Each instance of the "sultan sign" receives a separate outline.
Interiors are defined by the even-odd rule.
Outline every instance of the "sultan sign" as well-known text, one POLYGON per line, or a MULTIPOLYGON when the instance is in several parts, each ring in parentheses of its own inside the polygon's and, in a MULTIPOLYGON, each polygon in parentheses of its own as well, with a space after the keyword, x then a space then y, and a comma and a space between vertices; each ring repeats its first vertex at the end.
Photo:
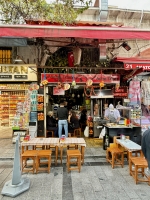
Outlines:
POLYGON ((145 70, 150 71, 150 64, 146 63, 124 63, 124 68, 125 70, 129 70, 139 68, 143 68, 143 70, 145 70))
POLYGON ((0 64, 0 81, 4 82, 9 81, 37 81, 36 66, 35 64, 25 64, 21 65, 11 64, 0 64), (32 66, 35 69, 33 70, 32 71, 32 66))

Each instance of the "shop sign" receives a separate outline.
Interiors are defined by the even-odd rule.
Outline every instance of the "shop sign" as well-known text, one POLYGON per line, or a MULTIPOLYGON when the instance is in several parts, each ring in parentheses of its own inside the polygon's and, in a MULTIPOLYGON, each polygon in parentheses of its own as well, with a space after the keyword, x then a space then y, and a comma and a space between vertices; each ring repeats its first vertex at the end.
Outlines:
POLYGON ((143 70, 145 70, 150 71, 150 64, 146 63, 124 63, 124 68, 125 70, 129 70, 139 68, 143 68, 143 70))
POLYGON ((36 70, 36 65, 34 64, 25 64, 21 65, 11 64, 13 65, 9 64, 0 64, 0 81, 4 81, 2 82, 9 81, 22 81, 20 80, 29 81, 37 81, 37 73, 35 72, 36 70), (33 72, 32 68, 33 66, 34 70, 33 72))
POLYGON ((53 95, 65 95, 65 93, 64 89, 60 88, 62 89, 56 88, 58 87, 53 87, 53 95))
POLYGON ((20 65, 19 66, 15 65, 16 66, 12 65, 13 66, 9 65, 1 65, 0 68, 0 74, 4 73, 15 74, 15 73, 18 74, 28 74, 28 67, 20 65))
POLYGON ((27 79, 29 77, 26 75, 14 75, 14 79, 27 79))
MULTIPOLYGON (((120 75, 118 74, 74 74, 74 79, 76 83, 86 83, 88 79, 90 79, 94 82, 92 83, 96 83, 99 84, 102 80, 105 83, 120 83, 120 75)), ((42 73, 41 76, 41 81, 45 79, 50 83, 56 83, 60 82, 64 83, 68 82, 66 83, 72 83, 73 79, 72 74, 66 74, 50 73, 52 74, 48 73, 42 73)))
POLYGON ((125 86, 121 86, 118 88, 113 88, 113 94, 114 98, 127 98, 128 94, 128 88, 125 86))
POLYGON ((0 75, 0 79, 12 79, 12 75, 0 75))

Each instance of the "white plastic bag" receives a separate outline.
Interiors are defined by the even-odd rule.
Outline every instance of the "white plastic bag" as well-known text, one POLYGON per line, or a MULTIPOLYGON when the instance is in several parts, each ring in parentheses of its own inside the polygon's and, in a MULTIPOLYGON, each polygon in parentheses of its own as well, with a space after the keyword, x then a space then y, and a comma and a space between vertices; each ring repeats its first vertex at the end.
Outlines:
POLYGON ((89 137, 89 128, 90 127, 86 126, 84 131, 84 135, 85 137, 89 137))
POLYGON ((105 137, 105 128, 106 130, 105 126, 101 131, 100 136, 99 134, 99 138, 102 138, 102 140, 104 135, 105 137))

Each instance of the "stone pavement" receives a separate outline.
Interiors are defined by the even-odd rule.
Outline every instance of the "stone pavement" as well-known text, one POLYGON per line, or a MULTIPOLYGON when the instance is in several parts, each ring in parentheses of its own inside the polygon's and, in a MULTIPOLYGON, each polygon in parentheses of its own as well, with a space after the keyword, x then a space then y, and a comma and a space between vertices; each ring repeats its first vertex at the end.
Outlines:
MULTIPOLYGON (((50 174, 44 173, 40 173, 36 174, 28 173, 21 175, 30 179, 31 183, 30 189, 15 198, 0 195, 0 200, 18 199, 19 200, 142 200, 150 200, 150 186, 146 183, 139 183, 136 185, 133 178, 129 175, 129 171, 128 166, 126 161, 124 168, 119 167, 111 168, 110 164, 106 163, 105 156, 105 151, 100 147, 87 147, 85 153, 85 162, 81 169, 81 172, 75 171, 71 171, 69 174, 66 170, 66 164, 65 150, 64 152, 63 161, 63 165, 60 164, 60 160, 58 160, 57 168, 54 164, 54 160, 52 160, 52 165, 50 174)), ((4 183, 12 178, 12 173, 14 150, 15 145, 11 143, 11 139, 1 139, 0 142, 0 191, 2 190, 4 183)))

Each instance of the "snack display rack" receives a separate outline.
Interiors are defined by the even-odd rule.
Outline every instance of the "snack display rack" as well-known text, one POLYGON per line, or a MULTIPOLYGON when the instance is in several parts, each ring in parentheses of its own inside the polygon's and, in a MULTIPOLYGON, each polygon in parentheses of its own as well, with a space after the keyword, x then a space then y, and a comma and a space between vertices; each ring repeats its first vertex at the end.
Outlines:
POLYGON ((30 86, 27 84, 0 84, 0 127, 12 127, 13 125, 14 118, 16 114, 17 109, 17 105, 18 101, 20 103, 25 101, 25 97, 27 92, 27 88, 30 86))

